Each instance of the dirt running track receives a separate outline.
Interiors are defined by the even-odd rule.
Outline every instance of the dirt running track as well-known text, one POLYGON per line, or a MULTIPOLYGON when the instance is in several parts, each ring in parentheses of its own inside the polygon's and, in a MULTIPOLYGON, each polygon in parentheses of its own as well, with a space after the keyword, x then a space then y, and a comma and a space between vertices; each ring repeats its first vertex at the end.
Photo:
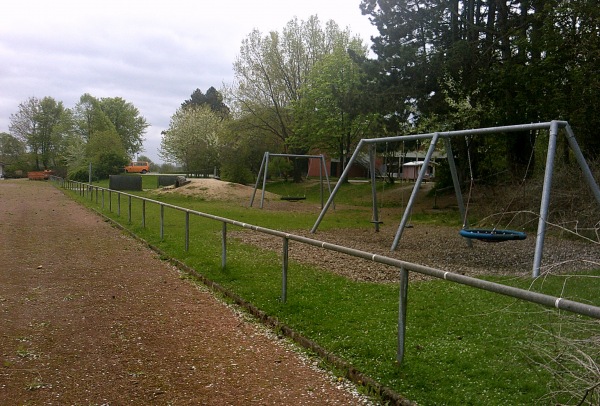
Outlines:
POLYGON ((329 375, 317 370, 282 342, 272 338, 255 325, 246 321, 208 292, 193 285, 151 251, 105 222, 98 216, 72 201, 47 182, 2 180, 0 186, 0 405, 122 405, 126 404, 189 405, 343 405, 365 404, 365 400, 344 389, 329 375))

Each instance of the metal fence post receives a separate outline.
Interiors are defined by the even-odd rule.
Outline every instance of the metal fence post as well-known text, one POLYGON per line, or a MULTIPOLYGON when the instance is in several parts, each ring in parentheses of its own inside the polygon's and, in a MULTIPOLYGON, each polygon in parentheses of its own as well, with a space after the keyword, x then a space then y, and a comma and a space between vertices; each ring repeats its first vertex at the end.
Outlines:
POLYGON ((128 196, 128 224, 131 224, 132 216, 132 197, 130 196, 128 196))
POLYGON ((163 240, 164 236, 164 205, 162 204, 160 204, 160 237, 161 241, 163 240))
POLYGON ((146 207, 146 201, 144 198, 142 201, 142 227, 145 228, 146 207))
POLYGON ((121 193, 117 193, 117 216, 120 216, 121 212, 121 193))
POLYGON ((112 193, 110 189, 109 190, 109 212, 113 213, 112 212, 112 193))
POLYGON ((186 211, 185 214, 185 250, 186 252, 189 251, 189 219, 190 219, 189 215, 189 211, 186 211))
POLYGON ((283 250, 282 273, 282 290, 281 301, 286 304, 287 296, 287 275, 289 259, 289 240, 286 236, 283 239, 283 250))
POLYGON ((105 200, 104 189, 102 189, 101 199, 102 203, 102 210, 104 210, 105 206, 105 200))
POLYGON ((398 328, 398 337, 397 358, 397 362, 401 364, 404 356, 405 342, 406 320, 407 301, 408 283, 408 272, 403 266, 400 269, 399 309, 398 328))
POLYGON ((227 247, 227 223, 223 221, 222 226, 222 252, 221 269, 225 269, 226 265, 227 247))

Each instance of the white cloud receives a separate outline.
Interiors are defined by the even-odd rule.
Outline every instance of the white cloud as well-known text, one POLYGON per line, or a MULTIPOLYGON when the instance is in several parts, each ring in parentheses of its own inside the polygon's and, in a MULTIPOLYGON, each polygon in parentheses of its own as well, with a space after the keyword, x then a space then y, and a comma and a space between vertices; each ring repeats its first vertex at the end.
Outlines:
POLYGON ((279 31, 294 17, 304 20, 316 13, 322 22, 332 19, 342 27, 348 27, 369 44, 369 37, 378 33, 359 9, 360 0, 305 0, 301 2, 287 2, 279 0, 226 0, 218 2, 173 0, 169 1, 105 0, 101 2, 89 2, 70 0, 19 0, 3 5, 0 17, 0 132, 8 131, 9 116, 17 111, 19 104, 31 97, 52 97, 72 108, 82 94, 89 93, 96 97, 120 97, 134 104, 151 125, 146 135, 145 154, 157 162, 161 131, 168 127, 170 117, 180 105, 197 88, 205 91, 211 86, 218 87, 233 80, 232 65, 243 39, 255 28, 264 33, 273 30, 279 31))

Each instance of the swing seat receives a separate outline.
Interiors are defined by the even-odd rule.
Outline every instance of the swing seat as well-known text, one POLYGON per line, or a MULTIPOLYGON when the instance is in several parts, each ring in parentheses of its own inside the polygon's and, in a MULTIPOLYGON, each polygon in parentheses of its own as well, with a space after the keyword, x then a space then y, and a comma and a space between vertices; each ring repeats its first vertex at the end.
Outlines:
POLYGON ((282 195, 281 200, 291 201, 293 202, 297 201, 304 200, 307 198, 304 196, 283 196, 282 195))
POLYGON ((472 239, 476 239, 485 242, 500 242, 512 240, 522 240, 526 239, 526 234, 522 232, 511 230, 485 229, 463 229, 459 231, 460 235, 466 238, 472 239))

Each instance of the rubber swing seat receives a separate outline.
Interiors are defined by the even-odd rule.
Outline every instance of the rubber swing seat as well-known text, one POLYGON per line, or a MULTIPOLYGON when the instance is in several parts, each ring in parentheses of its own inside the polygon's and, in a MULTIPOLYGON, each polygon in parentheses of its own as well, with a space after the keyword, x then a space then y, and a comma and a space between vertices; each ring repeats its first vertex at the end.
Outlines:
POLYGON ((512 240, 522 240, 526 239, 526 234, 522 232, 511 230, 487 229, 463 229, 459 231, 460 235, 466 238, 480 240, 484 242, 500 242, 512 240))
POLYGON ((296 201, 305 200, 306 198, 307 197, 295 196, 283 196, 282 198, 281 196, 281 200, 292 201, 296 201))

